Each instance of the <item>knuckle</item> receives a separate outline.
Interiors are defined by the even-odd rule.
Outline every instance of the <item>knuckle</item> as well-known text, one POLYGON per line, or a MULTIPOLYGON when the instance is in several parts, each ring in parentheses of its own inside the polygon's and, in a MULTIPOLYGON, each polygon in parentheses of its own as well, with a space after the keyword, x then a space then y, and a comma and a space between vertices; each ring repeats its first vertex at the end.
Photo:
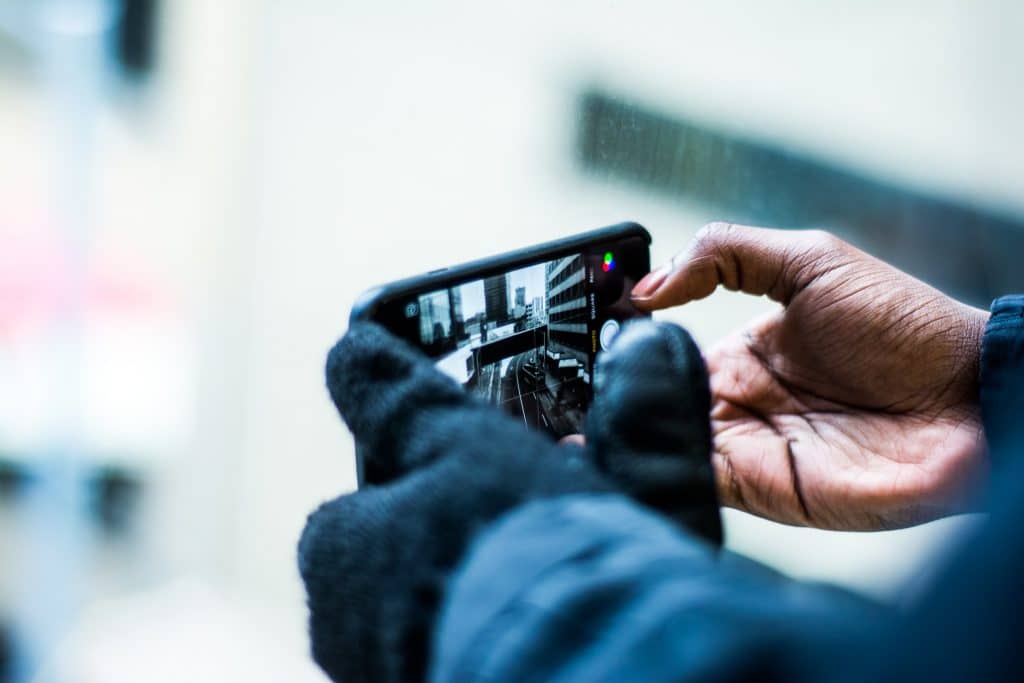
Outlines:
POLYGON ((735 231, 735 227, 732 223, 721 221, 714 221, 704 225, 698 232, 695 238, 697 242, 718 242, 727 237, 735 231))
POLYGON ((801 238, 794 246, 787 259, 792 281, 801 286, 805 286, 821 275, 833 269, 843 261, 848 251, 847 243, 828 231, 818 229, 814 230, 801 231, 801 238))
POLYGON ((834 253, 839 251, 845 246, 845 242, 830 232, 820 229, 806 231, 805 236, 808 245, 811 251, 826 254, 834 253))
POLYGON ((715 221, 706 224, 697 232, 690 246, 686 251, 689 256, 699 256, 710 255, 718 253, 735 238, 737 227, 732 223, 721 221, 715 221))

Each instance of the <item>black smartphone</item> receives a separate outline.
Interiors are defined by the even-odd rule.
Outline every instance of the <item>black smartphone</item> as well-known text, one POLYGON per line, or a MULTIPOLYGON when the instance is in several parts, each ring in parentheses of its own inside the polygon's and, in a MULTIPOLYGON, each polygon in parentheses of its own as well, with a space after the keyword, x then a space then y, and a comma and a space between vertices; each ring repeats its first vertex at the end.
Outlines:
POLYGON ((645 316, 631 305, 630 291, 650 269, 650 234, 637 223, 623 223, 531 247, 447 268, 373 288, 357 299, 350 321, 373 320, 423 350, 439 368, 476 395, 500 407, 529 426, 546 432, 557 438, 580 431, 591 399, 594 361, 598 352, 607 347, 626 319, 645 316))

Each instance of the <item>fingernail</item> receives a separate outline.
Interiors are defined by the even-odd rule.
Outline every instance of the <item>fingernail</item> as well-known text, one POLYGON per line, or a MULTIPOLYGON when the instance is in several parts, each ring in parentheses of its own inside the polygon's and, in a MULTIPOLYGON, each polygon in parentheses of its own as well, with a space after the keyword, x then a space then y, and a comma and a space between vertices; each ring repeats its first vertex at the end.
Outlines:
POLYGON ((630 295, 634 298, 646 298, 652 295, 661 285, 665 280, 671 271, 671 264, 664 264, 641 279, 633 289, 630 295))

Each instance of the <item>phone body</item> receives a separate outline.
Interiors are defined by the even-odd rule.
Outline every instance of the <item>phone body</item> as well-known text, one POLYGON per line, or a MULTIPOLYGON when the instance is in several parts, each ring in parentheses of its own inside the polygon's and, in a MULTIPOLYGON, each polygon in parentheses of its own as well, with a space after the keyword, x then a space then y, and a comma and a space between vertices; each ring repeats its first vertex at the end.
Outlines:
POLYGON ((631 305, 630 291, 650 269, 650 235, 641 225, 630 221, 495 256, 437 270, 370 289, 356 301, 349 322, 375 321, 420 349, 466 389, 556 438, 579 432, 592 397, 593 366, 597 353, 607 346, 625 320, 646 316, 631 305))

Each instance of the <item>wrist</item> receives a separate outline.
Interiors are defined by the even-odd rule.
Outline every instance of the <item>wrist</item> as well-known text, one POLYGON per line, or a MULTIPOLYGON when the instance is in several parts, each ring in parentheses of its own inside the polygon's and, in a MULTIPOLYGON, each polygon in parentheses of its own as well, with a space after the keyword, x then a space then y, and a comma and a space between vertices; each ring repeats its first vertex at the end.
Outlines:
POLYGON ((960 304, 962 311, 957 329, 957 348, 961 363, 959 374, 960 378, 958 383, 963 389, 962 400, 973 409, 979 404, 979 384, 981 353, 984 336, 989 317, 989 312, 979 308, 960 304))

